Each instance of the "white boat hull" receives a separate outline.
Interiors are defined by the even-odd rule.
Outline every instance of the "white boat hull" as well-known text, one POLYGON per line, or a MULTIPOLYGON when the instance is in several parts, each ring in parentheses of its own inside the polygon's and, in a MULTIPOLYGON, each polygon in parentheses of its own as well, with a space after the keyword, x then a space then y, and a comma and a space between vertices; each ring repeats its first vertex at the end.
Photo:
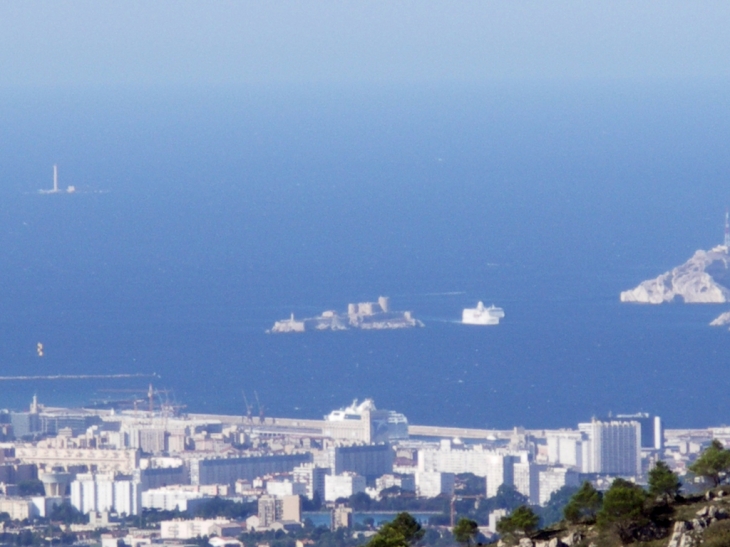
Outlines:
POLYGON ((488 325, 499 325, 500 319, 504 317, 504 312, 502 308, 498 308, 492 305, 488 308, 484 306, 482 302, 479 302, 476 308, 467 308, 463 310, 462 317, 462 324, 479 325, 483 326, 488 325))

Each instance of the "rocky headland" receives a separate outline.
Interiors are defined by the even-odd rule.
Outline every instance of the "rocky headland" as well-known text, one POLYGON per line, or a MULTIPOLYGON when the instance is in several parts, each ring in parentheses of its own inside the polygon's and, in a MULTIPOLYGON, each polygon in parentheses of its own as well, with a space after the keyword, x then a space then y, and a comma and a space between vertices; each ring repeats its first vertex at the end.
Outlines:
POLYGON ((653 279, 644 281, 635 288, 630 290, 621 292, 620 297, 621 302, 656 304, 678 301, 686 303, 723 303, 730 302, 730 255, 726 246, 718 246, 708 251, 699 250, 685 263, 653 279))

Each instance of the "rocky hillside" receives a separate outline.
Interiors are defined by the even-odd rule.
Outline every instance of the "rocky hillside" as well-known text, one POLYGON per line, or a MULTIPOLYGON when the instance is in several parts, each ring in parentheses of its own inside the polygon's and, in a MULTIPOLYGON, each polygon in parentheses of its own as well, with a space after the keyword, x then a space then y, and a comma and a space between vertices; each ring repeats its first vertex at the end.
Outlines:
POLYGON ((621 293, 620 298, 622 302, 658 304, 666 302, 681 301, 687 303, 721 303, 730 302, 730 255, 726 246, 718 246, 709 251, 699 250, 685 263, 653 279, 644 281, 635 288, 621 293))
MULTIPOLYGON (((677 502, 672 508, 668 519, 659 525, 652 524, 648 525, 645 539, 629 544, 638 547, 715 547, 730 547, 730 501, 729 488, 709 491, 705 496, 677 502)), ((507 538, 498 542, 499 547, 621 547, 625 545, 618 537, 609 530, 601 530, 596 526, 577 525, 568 527, 564 523, 539 532, 528 538, 507 538)))

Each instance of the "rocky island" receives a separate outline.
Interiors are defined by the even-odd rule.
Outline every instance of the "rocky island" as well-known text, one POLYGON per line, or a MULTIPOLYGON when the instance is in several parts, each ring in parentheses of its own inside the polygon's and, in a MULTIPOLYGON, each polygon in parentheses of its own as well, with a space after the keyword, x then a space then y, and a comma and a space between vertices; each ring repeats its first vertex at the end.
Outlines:
POLYGON ((644 281, 635 288, 627 291, 621 292, 620 297, 621 302, 660 304, 666 302, 681 301, 685 303, 723 303, 730 302, 730 272, 729 268, 730 262, 729 246, 720 245, 708 251, 699 250, 685 263, 653 279, 644 281))
POLYGON ((399 312, 390 310, 389 298, 381 296, 377 302, 354 303, 348 304, 347 313, 339 313, 333 310, 324 311, 320 316, 311 318, 295 319, 294 314, 288 319, 276 321, 274 325, 267 333, 280 333, 303 332, 310 330, 331 330, 335 331, 353 329, 375 330, 380 329, 396 329, 418 327, 424 327, 423 323, 413 317, 411 311, 399 312))
POLYGON ((726 312, 715 318, 711 323, 710 321, 710 326, 724 326, 730 324, 730 312, 726 312))

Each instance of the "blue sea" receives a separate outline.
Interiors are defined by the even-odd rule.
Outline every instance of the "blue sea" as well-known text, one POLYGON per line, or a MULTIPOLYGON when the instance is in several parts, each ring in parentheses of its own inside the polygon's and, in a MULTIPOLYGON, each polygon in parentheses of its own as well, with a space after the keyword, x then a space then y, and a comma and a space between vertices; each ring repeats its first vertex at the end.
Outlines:
POLYGON ((133 398, 150 383, 191 412, 243 413, 243 391, 251 401, 256 392, 266 415, 317 418, 358 398, 373 397, 377 406, 404 412, 411 423, 473 427, 567 427, 605 413, 646 411, 663 416, 667 427, 696 427, 730 423, 730 332, 707 325, 730 305, 621 305, 618 293, 687 260, 694 251, 721 243, 725 208, 730 202, 730 100, 724 82, 667 81, 641 84, 626 82, 561 83, 529 82, 490 85, 253 87, 230 89, 85 89, 1 91, 0 113, 0 376, 72 374, 155 374, 151 379, 0 381, 0 407, 22 409, 35 394, 47 405, 80 405, 111 398, 133 398), (311 315, 388 294, 394 309, 412 310, 427 326, 407 331, 316 333, 275 337, 264 333, 279 318, 311 315), (480 300, 503 307, 507 316, 499 327, 479 328, 458 325, 461 311, 480 300), (51 188, 53 163, 58 163, 60 186, 75 185, 76 194, 38 195, 39 188, 51 188))

